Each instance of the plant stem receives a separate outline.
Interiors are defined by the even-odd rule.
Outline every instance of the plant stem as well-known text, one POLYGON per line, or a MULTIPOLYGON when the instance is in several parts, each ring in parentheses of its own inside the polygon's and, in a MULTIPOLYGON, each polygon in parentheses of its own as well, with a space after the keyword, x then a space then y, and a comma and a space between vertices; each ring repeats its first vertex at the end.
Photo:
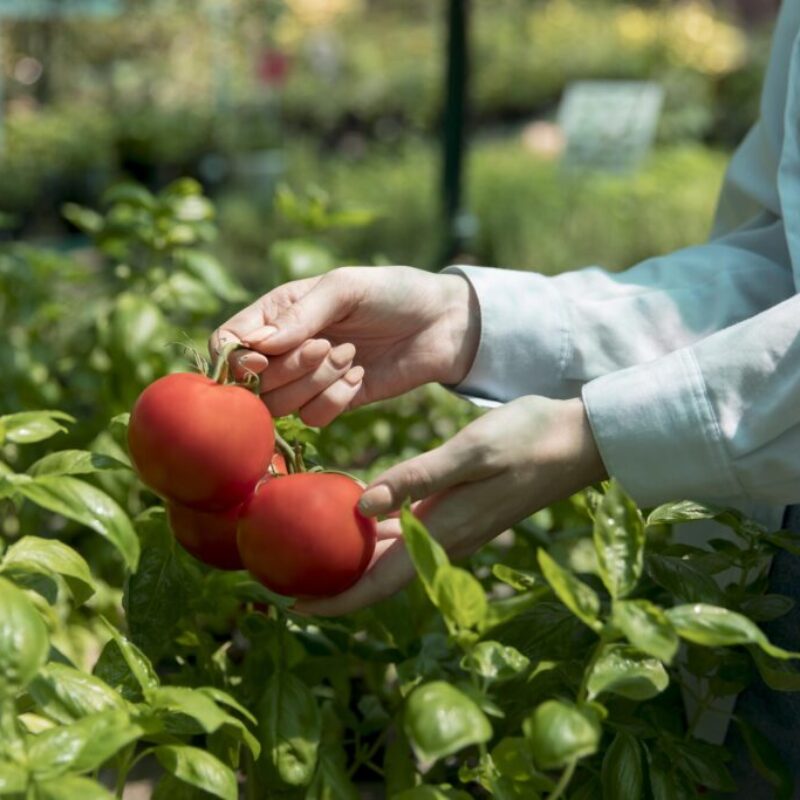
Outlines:
POLYGON ((547 800, 557 800, 562 797, 572 779, 577 763, 576 761, 572 761, 567 765, 553 791, 548 797, 547 800))
POLYGON ((707 711, 715 698, 710 691, 707 691, 699 700, 690 720, 685 738, 691 738, 704 713, 707 711))
POLYGON ((295 472, 302 471, 297 469, 296 456, 295 449, 275 430, 275 443, 278 449, 285 458, 290 474, 295 472))
POLYGON ((242 347, 241 343, 237 341, 231 341, 222 346, 213 363, 211 375, 211 379, 218 383, 223 384, 227 381, 229 371, 228 358, 235 350, 242 347))
MULTIPOLYGON (((373 757, 385 740, 389 730, 388 724, 381 732, 365 753, 358 755, 354 763, 350 768, 348 772, 349 778, 353 777, 361 765, 369 765, 373 757)), ((375 769, 374 764, 371 768, 375 769)))

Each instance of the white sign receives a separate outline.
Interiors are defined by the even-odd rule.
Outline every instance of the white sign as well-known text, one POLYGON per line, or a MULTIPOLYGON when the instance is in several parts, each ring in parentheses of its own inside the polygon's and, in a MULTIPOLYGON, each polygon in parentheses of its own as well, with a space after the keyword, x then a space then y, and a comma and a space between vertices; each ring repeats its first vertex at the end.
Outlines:
POLYGON ((621 171, 636 166, 648 152, 654 139, 663 100, 663 88, 656 83, 632 81, 579 81, 568 85, 559 109, 558 120, 566 138, 565 164, 570 167, 603 169, 621 171))

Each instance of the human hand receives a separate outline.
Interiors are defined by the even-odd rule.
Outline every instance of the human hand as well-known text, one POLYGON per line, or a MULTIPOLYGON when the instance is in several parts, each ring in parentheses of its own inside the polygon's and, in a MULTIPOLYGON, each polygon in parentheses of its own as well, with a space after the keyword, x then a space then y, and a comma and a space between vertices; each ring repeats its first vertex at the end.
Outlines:
MULTIPOLYGON (((364 513, 373 516, 397 510, 405 500, 420 501, 413 510, 453 559, 463 558, 529 514, 606 477, 581 400, 555 400, 529 395, 488 412, 440 447, 391 468, 367 486, 360 503, 364 513)), ((390 518, 378 522, 379 542, 370 568, 353 587, 336 597, 297 603, 298 612, 326 616, 341 615, 368 606, 395 593, 411 580, 415 573, 403 541, 398 518, 390 518)))
POLYGON ((398 395, 429 382, 459 383, 469 370, 477 350, 480 323, 477 301, 467 280, 460 275, 435 274, 407 267, 346 267, 331 272, 321 277, 292 282, 274 289, 224 323, 212 336, 208 347, 215 356, 226 342, 237 340, 250 350, 235 350, 230 360, 237 379, 249 372, 259 376, 261 396, 275 417, 298 411, 305 423, 323 427, 344 411, 374 401, 398 395))

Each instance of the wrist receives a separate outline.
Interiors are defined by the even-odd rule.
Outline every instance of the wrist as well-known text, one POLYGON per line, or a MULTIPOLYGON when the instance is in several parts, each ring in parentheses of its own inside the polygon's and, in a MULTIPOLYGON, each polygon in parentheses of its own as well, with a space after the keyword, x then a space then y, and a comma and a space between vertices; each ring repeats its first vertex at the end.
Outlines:
POLYGON ((567 454, 567 465, 576 491, 608 478, 608 474, 596 443, 587 412, 582 399, 575 398, 568 400, 562 401, 566 420, 565 429, 572 432, 567 454))
POLYGON ((474 363, 480 340, 481 327, 480 308, 476 292, 467 278, 459 273, 447 273, 438 276, 442 283, 443 295, 443 316, 446 326, 446 345, 443 357, 441 383, 454 386, 460 384, 466 377, 474 363))

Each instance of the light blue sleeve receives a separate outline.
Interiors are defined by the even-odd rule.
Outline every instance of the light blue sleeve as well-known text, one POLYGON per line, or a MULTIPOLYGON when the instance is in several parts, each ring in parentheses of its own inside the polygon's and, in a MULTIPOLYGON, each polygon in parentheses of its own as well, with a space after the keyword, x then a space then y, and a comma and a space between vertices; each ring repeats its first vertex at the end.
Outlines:
POLYGON ((761 117, 732 159, 720 199, 713 235, 710 242, 646 261, 621 274, 590 268, 550 278, 536 274, 463 266, 448 268, 464 275, 475 288, 481 311, 482 333, 473 367, 457 391, 473 397, 504 401, 529 393, 567 398, 582 395, 604 463, 643 506, 683 496, 706 501, 775 508, 800 501, 800 306, 792 264, 800 251, 800 147, 795 129, 797 80, 795 69, 800 3, 784 3, 774 38, 771 60, 762 96, 761 117))
POLYGON ((470 281, 477 295, 481 314, 481 332, 478 350, 470 372, 457 389, 460 393, 503 401, 531 393, 563 398, 578 396, 584 384, 603 375, 637 364, 649 362, 763 311, 795 293, 782 223, 764 212, 754 224, 712 242, 649 260, 618 275, 594 267, 550 278, 535 273, 469 266, 450 267, 447 271, 461 273, 470 281))
POLYGON ((781 506, 800 502, 800 295, 795 295, 762 313, 657 360, 601 377, 583 387, 583 397, 604 463, 642 505, 653 505, 668 499, 687 498, 721 502, 743 501, 781 506))

